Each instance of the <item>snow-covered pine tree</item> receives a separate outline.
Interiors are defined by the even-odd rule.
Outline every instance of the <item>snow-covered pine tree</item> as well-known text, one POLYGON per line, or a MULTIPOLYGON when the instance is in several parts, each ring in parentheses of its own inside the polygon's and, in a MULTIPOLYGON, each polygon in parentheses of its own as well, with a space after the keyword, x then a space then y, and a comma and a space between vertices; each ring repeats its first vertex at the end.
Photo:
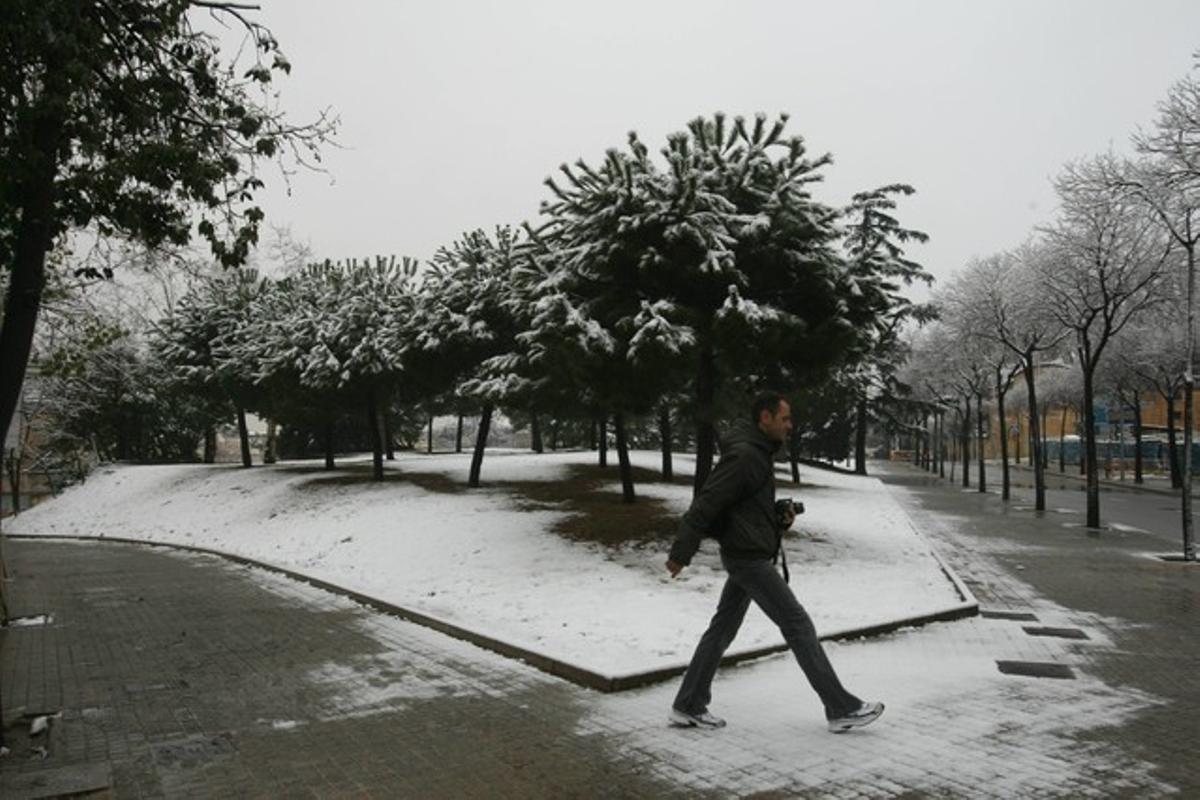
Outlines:
POLYGON ((866 474, 866 430, 873 411, 882 411, 900 399, 896 371, 904 359, 904 344, 901 335, 908 321, 924 324, 936 315, 931 305, 914 303, 900 292, 917 281, 930 285, 934 279, 918 263, 905 257, 904 246, 911 242, 923 243, 929 238, 924 232, 902 227, 894 215, 897 196, 909 196, 915 192, 911 185, 895 184, 855 194, 849 206, 843 210, 846 270, 844 280, 862 321, 856 326, 858 341, 849 354, 847 369, 856 388, 855 467, 858 474, 866 474))
MULTIPOLYGON (((242 341, 252 322, 252 305, 266 289, 267 282, 253 269, 235 269, 199 279, 159 326, 155 336, 155 348, 163 362, 170 366, 172 375, 184 386, 190 387, 219 407, 219 398, 223 396, 235 408, 243 467, 251 467, 251 455, 245 415, 248 408, 261 407, 263 399, 255 383, 253 365, 229 355, 230 343, 242 341)), ((206 435, 206 460, 211 439, 206 435)))
POLYGON ((255 323, 241 340, 228 342, 229 357, 256 366, 256 381, 267 389, 274 412, 281 420, 293 419, 306 425, 323 425, 326 431, 326 466, 332 468, 332 423, 348 407, 361 409, 372 441, 374 479, 383 480, 383 449, 379 429, 379 397, 388 393, 405 374, 403 359, 407 346, 405 324, 412 312, 412 261, 380 258, 314 264, 274 284, 273 290, 263 294, 255 309, 255 323))
POLYGON ((629 154, 612 150, 595 170, 583 161, 561 168, 566 184, 546 181, 557 199, 543 204, 542 212, 548 219, 535 236, 545 247, 541 258, 552 267, 538 294, 538 314, 528 336, 542 360, 557 365, 549 371, 561 383, 575 386, 577 395, 588 399, 598 417, 614 417, 624 500, 631 503, 635 495, 627 443, 627 419, 654 411, 663 395, 685 382, 695 336, 672 299, 664 295, 656 273, 659 252, 678 237, 696 241, 715 252, 722 250, 725 238, 719 227, 720 198, 696 195, 695 187, 671 186, 672 179, 651 164, 641 143, 631 134, 629 154), (679 204, 679 195, 690 192, 691 204, 679 204))
POLYGON ((672 341, 648 334, 645 339, 676 350, 673 363, 688 363, 697 425, 697 488, 705 480, 713 459, 715 423, 722 397, 749 389, 787 371, 816 381, 855 341, 854 304, 843 281, 836 210, 813 200, 808 185, 817 180, 830 157, 809 158, 801 137, 785 137, 786 115, 769 125, 761 113, 751 123, 719 114, 691 121, 686 132, 671 135, 663 152, 666 169, 654 165, 645 146, 631 133, 628 152, 610 151, 602 167, 593 169, 583 162, 562 170, 566 183, 547 182, 556 197, 542 208, 551 220, 544 234, 560 245, 567 275, 575 276, 585 295, 610 296, 583 310, 601 320, 631 320, 611 330, 628 333, 645 300, 655 312, 641 317, 662 332, 664 323, 673 331, 672 341))
POLYGON ((517 337, 530 311, 517 267, 527 259, 527 241, 512 226, 498 226, 492 235, 482 230, 471 231, 437 252, 421 284, 409 326, 414 370, 422 375, 427 394, 442 394, 460 411, 476 403, 481 412, 468 482, 471 487, 478 487, 494 409, 503 405, 528 408, 535 392, 535 383, 517 337))

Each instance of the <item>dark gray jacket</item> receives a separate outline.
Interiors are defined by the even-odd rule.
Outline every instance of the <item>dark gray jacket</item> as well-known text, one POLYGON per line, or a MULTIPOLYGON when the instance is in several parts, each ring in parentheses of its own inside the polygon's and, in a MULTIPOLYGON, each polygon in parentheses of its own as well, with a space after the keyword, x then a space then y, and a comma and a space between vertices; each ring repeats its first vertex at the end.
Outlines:
POLYGON ((778 446, 749 421, 737 425, 724 440, 719 461, 683 517, 670 553, 670 559, 681 565, 688 565, 705 535, 717 537, 723 554, 744 558, 774 558, 779 550, 781 533, 776 524, 774 510, 775 496, 773 456, 778 446))

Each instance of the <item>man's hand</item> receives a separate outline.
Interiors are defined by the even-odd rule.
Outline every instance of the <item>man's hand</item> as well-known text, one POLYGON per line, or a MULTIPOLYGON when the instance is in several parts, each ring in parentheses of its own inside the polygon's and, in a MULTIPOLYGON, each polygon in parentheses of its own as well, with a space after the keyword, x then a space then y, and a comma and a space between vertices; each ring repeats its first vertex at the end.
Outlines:
POLYGON ((793 508, 789 506, 782 516, 783 530, 789 530, 792 526, 796 518, 796 514, 793 508))
POLYGON ((677 563, 672 560, 668 559, 666 563, 666 566, 672 578, 676 578, 684 566, 677 563))

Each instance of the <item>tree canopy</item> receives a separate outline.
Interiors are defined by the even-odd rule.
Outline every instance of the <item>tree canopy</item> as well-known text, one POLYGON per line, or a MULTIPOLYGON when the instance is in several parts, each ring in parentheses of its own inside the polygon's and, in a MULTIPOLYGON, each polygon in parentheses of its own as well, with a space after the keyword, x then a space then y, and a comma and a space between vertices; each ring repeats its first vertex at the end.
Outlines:
POLYGON ((215 258, 226 267, 243 263, 257 240, 263 213, 252 201, 264 184, 259 168, 261 161, 282 158, 312 164, 335 127, 325 116, 310 124, 293 125, 261 90, 291 68, 274 36, 241 3, 187 0, 12 0, 0 5, 0 164, 0 265, 11 273, 0 337, 0 422, 7 430, 25 372, 45 279, 46 255, 68 232, 86 230, 100 237, 124 237, 152 246, 188 243, 195 233, 208 242, 215 258), (245 57, 225 57, 218 37, 199 26, 197 14, 212 14, 246 33, 245 57))

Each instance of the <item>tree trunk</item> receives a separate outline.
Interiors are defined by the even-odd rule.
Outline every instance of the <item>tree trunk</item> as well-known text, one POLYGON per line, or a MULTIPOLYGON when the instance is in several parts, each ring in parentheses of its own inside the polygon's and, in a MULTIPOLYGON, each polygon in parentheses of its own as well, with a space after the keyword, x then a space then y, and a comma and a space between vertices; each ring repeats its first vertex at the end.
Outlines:
POLYGON ((936 473, 936 449, 937 417, 935 413, 926 416, 926 422, 925 420, 927 435, 926 460, 923 466, 927 472, 936 473))
POLYGON ((929 454, 928 439, 928 418, 923 414, 918 416, 916 423, 917 430, 918 450, 918 457, 916 466, 923 470, 928 470, 928 458, 929 454))
POLYGON ((1183 484, 1180 469, 1180 464, 1177 441, 1177 430, 1175 424, 1175 395, 1173 394, 1166 399, 1167 407, 1168 433, 1168 457, 1172 489, 1180 489, 1183 484))
POLYGON ((622 484, 623 503, 634 503, 635 497, 633 478, 626 437, 625 421, 623 413, 616 413, 614 423, 619 465, 619 471, 622 484))
POLYGON ((1064 406, 1062 412, 1060 420, 1059 455, 1059 468, 1060 474, 1065 473, 1065 426, 1067 418, 1068 407, 1064 406))
POLYGON ((1043 409, 1041 423, 1041 434, 1042 438, 1041 445, 1041 453, 1043 470, 1048 469, 1048 448, 1047 444, 1048 430, 1048 420, 1049 408, 1043 409))
POLYGON ((672 442, 670 411, 665 405, 659 412, 659 428, 662 462, 662 477, 664 481, 671 481, 673 477, 672 442))
POLYGON ((855 474, 866 475, 866 441, 868 412, 866 398, 859 397, 857 405, 856 414, 855 449, 855 474))
POLYGON ((381 419, 382 437, 386 461, 395 461, 395 451, 394 438, 391 424, 390 415, 386 407, 380 415, 381 419))
POLYGON ((458 414, 456 434, 456 453, 462 453, 463 449, 463 440, 464 418, 464 414, 458 414))
POLYGON ((937 452, 936 456, 938 464, 937 470, 939 479, 946 479, 945 469, 946 457, 945 426, 945 412, 941 410, 936 412, 936 422, 937 452))
POLYGON ((952 484, 955 480, 956 471, 958 460, 959 441, 960 437, 952 433, 946 449, 950 450, 950 461, 951 467, 949 479, 952 484))
POLYGON ((712 423, 702 421, 697 423, 696 436, 697 436, 696 447, 697 452, 696 473, 693 483, 693 495, 697 494, 711 471, 714 458, 716 439, 715 429, 712 423))
POLYGON ((208 464, 215 464, 217 440, 216 442, 217 434, 215 425, 208 425, 205 429, 203 447, 203 463, 208 464))
POLYGON ((550 449, 555 452, 559 449, 560 429, 560 420, 557 415, 551 419, 550 432, 550 449))
MULTIPOLYGON (((0 529, 0 625, 7 625, 10 620, 10 604, 8 591, 9 575, 7 568, 7 561, 5 557, 4 536, 0 529)), ((3 719, 0 717, 0 745, 4 745, 3 729, 4 731, 3 719)), ((0 696, 0 710, 3 710, 2 696, 0 696)))
POLYGON ((326 423, 324 432, 325 470, 331 470, 335 469, 334 453, 334 423, 330 421, 326 423))
POLYGON ((265 464, 275 464, 277 461, 276 447, 277 443, 277 423, 272 419, 267 419, 267 431, 263 462, 265 464))
MULTIPOLYGON (((1196 242, 1192 239, 1188 249, 1187 328, 1187 356, 1184 374, 1184 457, 1182 461, 1182 524, 1183 556, 1186 561, 1194 562, 1197 558, 1192 517, 1192 453, 1194 418, 1194 394, 1195 384, 1193 370, 1195 355, 1195 254, 1196 242)), ((1189 236, 1191 219, 1189 215, 1189 236)))
POLYGON ((976 444, 978 473, 979 471, 978 489, 979 493, 986 493, 986 475, 984 445, 983 437, 984 433, 984 413, 982 393, 976 393, 976 444))
POLYGON ((996 395, 997 399, 998 433, 1001 451, 1002 483, 1002 500, 1010 500, 1010 480, 1007 423, 1005 408, 1005 398, 1006 390, 1004 384, 1001 367, 996 369, 996 395))
POLYGON ((116 461, 125 461, 130 460, 130 449, 129 424, 126 419, 120 418, 117 423, 116 461))
POLYGON ((693 495, 697 494, 705 482, 712 468, 716 441, 715 430, 715 402, 717 383, 715 356, 710 346, 706 346, 701 350, 697 382, 697 405, 696 428, 697 449, 696 456, 696 468, 693 486, 693 495))
POLYGON ((534 411, 531 414, 531 448, 533 452, 540 454, 544 452, 544 446, 541 431, 540 418, 538 412, 534 411))
POLYGON ((375 389, 367 388, 366 411, 368 429, 372 446, 373 466, 373 480, 380 481, 384 479, 383 456, 383 448, 376 406, 375 389))
POLYGON ((1044 512, 1046 506, 1044 465, 1040 449, 1041 437, 1038 424, 1039 420, 1032 352, 1025 354, 1024 362, 1025 368, 1023 372, 1026 384, 1029 422, 1030 448, 1030 459, 1034 468, 1035 510, 1044 512))
POLYGON ((1134 417, 1134 436, 1135 448, 1134 471, 1134 480, 1135 484, 1142 484, 1144 480, 1143 472, 1144 468, 1142 452, 1142 438, 1143 434, 1142 429, 1141 406, 1140 401, 1132 406, 1134 417))
POLYGON ((468 485, 472 487, 479 487, 481 468, 490 428, 493 411, 493 406, 490 402, 483 407, 478 429, 469 476, 468 485))
POLYGON ((600 468, 606 468, 608 465, 608 446, 607 417, 602 417, 599 422, 599 446, 598 451, 600 468))
POLYGON ((970 400, 969 395, 965 397, 964 410, 960 435, 963 467, 962 480, 962 488, 969 488, 970 458, 970 400))
POLYGON ((1086 524, 1088 528, 1100 528, 1100 516, 1098 470, 1094 420, 1093 367, 1080 359, 1083 369, 1084 399, 1083 418, 1086 466, 1086 524))
POLYGON ((5 468, 8 474, 10 485, 10 490, 12 506, 12 514, 15 516, 20 513, 20 459, 17 454, 17 450, 14 448, 9 450, 5 457, 5 468))
POLYGON ((923 470, 928 468, 928 459, 929 453, 927 424, 928 420, 923 415, 917 418, 917 459, 916 466, 923 470))
POLYGON ((248 468, 252 466, 250 444, 245 412, 244 408, 239 404, 237 407, 237 420, 241 452, 242 466, 248 468))
POLYGON ((937 411, 932 412, 932 430, 930 444, 930 451, 931 459, 928 468, 931 473, 937 474, 939 465, 938 461, 939 455, 938 450, 940 446, 939 429, 939 415, 937 411))
POLYGON ((62 137, 64 108, 55 99, 61 76, 60 69, 47 69, 43 96, 51 98, 31 115, 30 131, 20 131, 31 136, 31 155, 26 166, 27 180, 16 186, 10 198, 20 203, 20 213, 17 219, 8 288, 0 330, 0 443, 7 441, 7 433, 19 404, 44 288, 46 255, 52 246, 56 231, 54 221, 55 182, 60 141, 62 137))
MULTIPOLYGON (((925 419, 926 431, 926 460, 924 464, 924 470, 932 474, 936 474, 937 468, 937 416, 936 412, 928 412, 925 419)), ((890 460, 890 452, 886 455, 890 460)))
MULTIPOLYGON (((922 454, 921 447, 922 437, 920 431, 921 423, 921 419, 918 415, 914 415, 909 422, 912 431, 911 436, 912 463, 914 467, 920 467, 922 454)), ((856 435, 855 448, 857 451, 857 433, 860 420, 859 415, 861 410, 858 403, 856 403, 855 411, 856 425, 856 435)))
POLYGON ((934 421, 934 464, 932 472, 939 477, 944 477, 946 455, 947 451, 946 443, 945 416, 942 411, 936 411, 934 421))
POLYGON ((1079 475, 1086 478, 1088 461, 1085 444, 1086 442, 1086 437, 1081 439, 1079 471, 1079 475))
POLYGON ((791 470, 793 484, 800 484, 799 462, 798 435, 794 433, 788 436, 789 459, 791 470))
POLYGON ((433 426, 434 418, 432 414, 430 414, 427 424, 427 454, 433 454, 433 426))
POLYGON ((1014 437, 1015 447, 1014 464, 1019 466, 1022 458, 1021 451, 1021 445, 1022 441, 1021 430, 1019 426, 1020 415, 1018 411, 1015 417, 1016 423, 1018 427, 1017 433, 1014 437))

